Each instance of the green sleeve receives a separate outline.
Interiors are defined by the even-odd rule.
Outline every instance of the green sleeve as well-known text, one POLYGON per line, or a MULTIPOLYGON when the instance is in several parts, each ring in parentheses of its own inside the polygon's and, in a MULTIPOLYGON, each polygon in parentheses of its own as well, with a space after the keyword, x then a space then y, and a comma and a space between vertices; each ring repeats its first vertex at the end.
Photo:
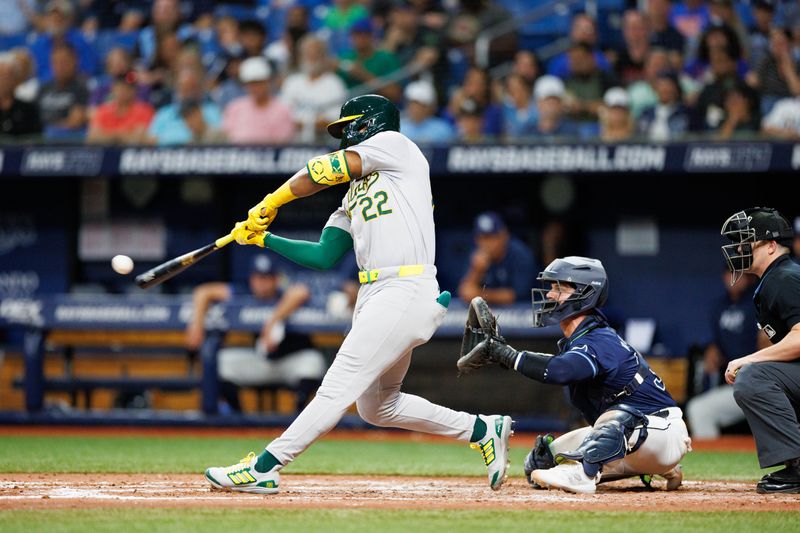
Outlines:
POLYGON ((329 270, 343 257, 345 253, 353 248, 352 236, 347 232, 339 228, 329 226, 324 228, 318 243, 284 238, 270 233, 264 240, 265 247, 270 249, 292 261, 303 266, 319 270, 329 270))

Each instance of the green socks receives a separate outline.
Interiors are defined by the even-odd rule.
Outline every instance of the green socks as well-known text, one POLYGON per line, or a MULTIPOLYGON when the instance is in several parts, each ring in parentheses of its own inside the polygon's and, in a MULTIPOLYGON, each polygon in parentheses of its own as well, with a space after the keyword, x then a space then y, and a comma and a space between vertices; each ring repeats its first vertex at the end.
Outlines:
POLYGON ((476 415, 476 420, 474 426, 472 435, 470 438, 470 442, 477 442, 482 439, 486 435, 487 431, 487 426, 480 416, 476 415))
POLYGON ((265 449, 258 457, 255 466, 255 471, 262 473, 266 473, 273 469, 276 465, 280 465, 280 462, 269 452, 265 449))

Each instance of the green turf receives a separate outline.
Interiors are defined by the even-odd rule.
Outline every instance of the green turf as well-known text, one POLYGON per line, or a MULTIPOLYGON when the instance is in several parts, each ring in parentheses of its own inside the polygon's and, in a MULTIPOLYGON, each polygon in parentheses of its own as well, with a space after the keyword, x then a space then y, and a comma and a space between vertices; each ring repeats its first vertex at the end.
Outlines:
MULTIPOLYGON (((206 467, 232 464, 251 450, 259 452, 267 442, 257 439, 232 438, 220 439, 211 438, 95 437, 7 437, 0 437, 0 472, 142 472, 165 473, 201 473, 206 467)), ((286 473, 356 474, 360 473, 445 476, 482 476, 485 471, 479 454, 463 444, 399 441, 348 441, 323 439, 315 444, 286 469, 286 473)), ((686 479, 714 479, 755 480, 765 473, 759 469, 755 453, 731 452, 698 452, 689 453, 682 462, 686 479)), ((512 475, 521 475, 521 467, 528 448, 512 447, 512 475)))
POLYGON ((464 511, 456 513, 445 511, 321 510, 158 509, 111 509, 89 510, 0 511, 0 523, 4 532, 21 531, 28 533, 38 531, 119 531, 122 523, 124 531, 278 531, 282 533, 315 531, 336 532, 368 531, 395 532, 504 531, 533 531, 537 533, 581 531, 626 532, 637 531, 660 532, 700 531, 707 533, 741 531, 797 531, 800 513, 722 512, 689 513, 677 511, 666 516, 662 513, 577 512, 572 513, 517 510, 511 511, 464 511))

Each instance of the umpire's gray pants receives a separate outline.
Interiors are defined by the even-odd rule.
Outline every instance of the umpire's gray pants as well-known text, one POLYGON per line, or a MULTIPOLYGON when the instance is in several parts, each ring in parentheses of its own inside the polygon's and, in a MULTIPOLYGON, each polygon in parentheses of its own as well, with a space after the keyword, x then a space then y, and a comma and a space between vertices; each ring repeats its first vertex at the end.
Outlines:
POLYGON ((749 364, 740 368, 734 384, 734 399, 744 412, 755 438, 760 466, 765 468, 781 464, 786 461, 800 457, 800 424, 797 419, 800 409, 800 360, 790 362, 765 362, 749 364))

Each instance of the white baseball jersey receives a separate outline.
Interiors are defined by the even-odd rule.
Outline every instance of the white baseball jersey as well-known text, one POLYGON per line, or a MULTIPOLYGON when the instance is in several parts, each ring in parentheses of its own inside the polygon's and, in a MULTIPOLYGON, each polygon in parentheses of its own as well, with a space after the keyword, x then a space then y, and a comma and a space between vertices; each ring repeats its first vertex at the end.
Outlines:
POLYGON ((433 209, 428 162, 415 144, 399 132, 387 131, 379 133, 357 145, 346 149, 359 153, 362 163, 362 179, 352 180, 340 207, 331 216, 326 225, 340 228, 351 234, 359 267, 363 270, 415 264, 435 264, 435 231, 433 217, 433 209))

